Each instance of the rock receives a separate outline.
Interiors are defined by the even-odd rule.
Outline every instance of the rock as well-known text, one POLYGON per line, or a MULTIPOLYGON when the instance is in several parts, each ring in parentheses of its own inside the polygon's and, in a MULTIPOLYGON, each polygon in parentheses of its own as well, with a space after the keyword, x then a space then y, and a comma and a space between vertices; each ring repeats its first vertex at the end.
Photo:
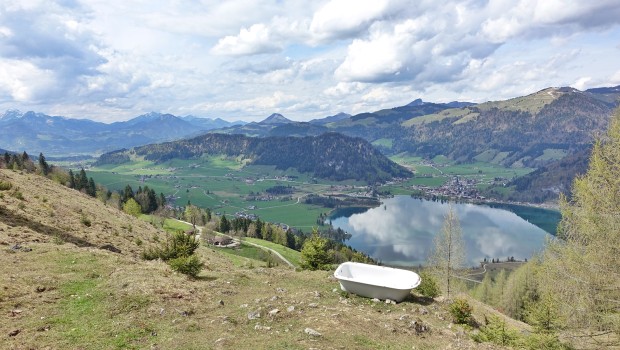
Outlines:
POLYGON ((224 306, 225 305, 223 300, 219 300, 218 303, 219 306, 224 306))
POLYGON ((316 298, 320 298, 321 297, 321 293, 318 291, 314 291, 313 293, 316 298))
POLYGON ((308 307, 312 308, 316 308, 318 307, 318 303, 311 303, 307 305, 309 306, 308 307))
POLYGON ((305 333, 311 336, 317 337, 321 337, 322 335, 322 334, 315 330, 311 328, 305 328, 304 333, 305 333))
POLYGON ((409 315, 403 315, 398 319, 401 321, 409 319, 409 315))
POLYGON ((46 291, 46 287, 41 286, 37 286, 35 290, 38 293, 42 293, 42 292, 46 291))
POLYGON ((259 325, 257 325, 259 324, 255 325, 254 329, 257 330, 267 330, 265 331, 271 330, 271 327, 259 325))
POLYGON ((11 310, 11 316, 14 317, 19 315, 24 311, 17 309, 15 310, 11 310))
POLYGON ((385 302, 387 304, 391 304, 396 305, 396 302, 390 299, 386 299, 385 302))
POLYGON ((428 332, 430 331, 430 326, 419 319, 416 320, 411 322, 409 326, 409 328, 414 329, 417 335, 428 332))
POLYGON ((257 311, 249 312, 247 315, 248 319, 251 320, 259 319, 261 316, 260 312, 258 309, 257 311))
POLYGON ((370 300, 375 303, 377 303, 381 301, 377 298, 374 298, 370 300))
POLYGON ((270 311, 269 310, 269 315, 273 317, 274 316, 280 312, 280 310, 278 309, 274 309, 270 311))
POLYGON ((100 245, 99 249, 106 250, 107 250, 114 253, 121 253, 121 250, 113 245, 111 244, 105 244, 101 246, 100 245))
POLYGON ((332 292, 337 293, 338 291, 337 287, 336 289, 335 287, 332 291, 332 292))
POLYGON ((38 332, 49 331, 51 327, 50 325, 44 325, 46 326, 42 326, 38 328, 37 329, 38 332))
POLYGON ((276 301, 280 298, 278 296, 274 296, 270 298, 270 301, 276 301))
POLYGON ((295 311, 295 306, 290 306, 287 308, 287 312, 291 312, 295 311))
POLYGON ((20 329, 16 329, 12 331, 8 334, 10 337, 14 337, 18 335, 21 331, 20 329))
POLYGON ((280 293, 286 293, 287 291, 286 289, 282 288, 276 288, 276 291, 280 293))
POLYGON ((423 308, 419 308, 418 311, 421 315, 425 315, 429 314, 429 311, 425 308, 421 307, 423 308))

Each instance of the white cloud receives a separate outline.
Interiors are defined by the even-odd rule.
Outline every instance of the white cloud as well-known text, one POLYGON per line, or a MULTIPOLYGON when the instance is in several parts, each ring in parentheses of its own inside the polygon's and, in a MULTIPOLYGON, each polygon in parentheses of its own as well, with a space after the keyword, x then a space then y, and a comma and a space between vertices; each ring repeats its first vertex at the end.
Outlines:
POLYGON ((251 55, 263 53, 277 52, 283 50, 278 44, 274 42, 271 36, 270 29, 263 24, 255 24, 248 28, 242 28, 238 36, 227 36, 219 40, 217 44, 213 48, 210 52, 220 55, 251 55))
POLYGON ((324 6, 314 13, 309 29, 313 37, 312 41, 318 42, 326 40, 349 38, 355 36, 369 27, 372 22, 388 14, 390 9, 390 0, 358 0, 353 4, 347 0, 330 0, 324 6))
MULTIPOLYGON (((43 70, 30 63, 17 60, 5 59, 0 59, 0 75, 3 79, 0 79, 0 92, 2 92, 17 102, 34 102, 44 96, 48 90, 54 87, 55 76, 50 70, 43 70)), ((1 95, 0 93, 0 100, 2 100, 1 95)))
POLYGON ((51 109, 62 115, 62 107, 79 117, 124 118, 153 110, 230 118, 254 119, 268 115, 276 109, 287 112, 292 119, 307 120, 341 112, 355 113, 396 106, 420 97, 427 101, 484 100, 505 98, 549 86, 568 85, 588 87, 620 82, 617 49, 620 32, 620 6, 616 0, 590 1, 445 1, 366 0, 353 4, 345 0, 325 0, 310 2, 283 0, 244 0, 184 2, 159 0, 123 2, 99 0, 63 1, 24 0, 0 0, 0 58, 3 74, 0 84, 0 108, 51 109))

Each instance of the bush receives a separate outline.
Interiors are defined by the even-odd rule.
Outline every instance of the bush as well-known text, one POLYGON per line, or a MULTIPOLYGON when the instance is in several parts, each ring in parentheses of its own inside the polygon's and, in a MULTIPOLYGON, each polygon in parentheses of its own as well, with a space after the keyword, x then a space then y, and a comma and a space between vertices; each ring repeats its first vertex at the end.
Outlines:
POLYGON ((479 342, 491 342, 499 345, 508 346, 517 345, 518 335, 517 331, 508 328, 504 320, 497 316, 490 316, 487 320, 486 325, 480 328, 480 332, 476 334, 472 335, 473 340, 479 342))
POLYGON ((177 258, 169 260, 168 263, 173 270, 195 278, 199 274, 202 269, 204 265, 195 255, 191 255, 177 258))
POLYGON ((161 259, 165 261, 171 260, 180 257, 186 257, 192 255, 199 246, 200 243, 197 241, 193 235, 187 235, 181 232, 178 232, 168 237, 167 241, 157 248, 147 250, 142 253, 142 257, 146 260, 150 260, 161 259))
POLYGON ((84 215, 83 214, 80 220, 80 221, 84 226, 89 227, 93 224, 92 223, 91 220, 84 215))
POLYGON ((0 191, 4 191, 9 190, 12 188, 12 184, 9 182, 4 181, 0 181, 0 191))
POLYGON ((420 285, 415 289, 418 293, 425 297, 434 298, 440 295, 440 289, 438 284, 436 280, 430 273, 424 271, 420 273, 421 281, 420 285))
POLYGON ((455 323, 460 324, 468 324, 472 322, 472 312, 473 310, 468 301, 464 299, 456 299, 451 303, 450 308, 450 312, 453 317, 455 323))
POLYGON ((327 270, 331 268, 331 260, 328 251, 328 247, 329 241, 325 238, 320 237, 315 229, 312 236, 304 242, 301 252, 301 262, 300 264, 303 269, 316 270, 327 270))
POLYGON ((146 250, 142 253, 142 258, 148 260, 160 259, 167 262, 173 270, 187 275, 194 278, 198 275, 204 265, 194 253, 200 244, 196 239, 194 235, 187 235, 182 232, 177 232, 168 238, 166 242, 161 244, 160 247, 153 248, 146 250))
POLYGON ((557 334, 549 333, 535 333, 523 338, 518 342, 518 346, 520 349, 533 350, 569 350, 573 348, 568 345, 561 343, 558 338, 557 334))

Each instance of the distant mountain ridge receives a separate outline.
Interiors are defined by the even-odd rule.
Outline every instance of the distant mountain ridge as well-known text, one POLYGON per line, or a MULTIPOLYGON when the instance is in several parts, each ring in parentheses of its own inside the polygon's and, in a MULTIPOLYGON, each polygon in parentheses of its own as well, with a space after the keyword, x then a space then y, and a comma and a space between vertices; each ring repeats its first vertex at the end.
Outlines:
POLYGON ((206 154, 211 155, 224 155, 246 159, 252 164, 273 165, 280 169, 294 168, 301 172, 310 173, 317 177, 338 181, 349 179, 364 181, 371 183, 388 181, 396 177, 411 177, 411 171, 391 161, 366 141, 360 138, 354 138, 335 133, 327 133, 314 137, 274 137, 256 138, 238 134, 232 135, 211 133, 190 139, 142 146, 103 154, 95 165, 120 164, 131 161, 134 156, 159 163, 174 159, 187 159, 196 158, 206 154))
POLYGON ((84 119, 74 119, 58 116, 51 116, 30 111, 23 113, 17 110, 9 110, 0 116, 0 148, 21 151, 25 150, 32 154, 42 152, 49 156, 93 154, 98 154, 117 149, 193 136, 215 128, 230 126, 236 124, 220 120, 205 119, 190 116, 186 117, 178 117, 171 114, 165 114, 153 112, 139 116, 127 121, 108 124, 84 119))

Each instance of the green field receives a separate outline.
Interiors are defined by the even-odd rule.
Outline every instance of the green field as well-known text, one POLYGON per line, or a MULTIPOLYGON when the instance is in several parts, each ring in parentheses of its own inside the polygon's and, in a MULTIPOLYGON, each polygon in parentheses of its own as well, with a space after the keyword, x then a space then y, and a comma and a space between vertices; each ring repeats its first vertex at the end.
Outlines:
MULTIPOLYGON (((116 166, 110 165, 89 168, 88 174, 97 183, 103 185, 109 189, 119 191, 130 185, 136 192, 139 186, 152 188, 157 193, 163 193, 168 199, 168 204, 183 207, 189 203, 200 207, 212 209, 217 215, 233 215, 239 212, 256 215, 265 221, 286 224, 308 233, 316 224, 317 217, 322 213, 329 213, 330 209, 304 203, 304 198, 311 194, 336 195, 365 193, 368 189, 365 184, 353 181, 333 182, 313 178, 309 175, 300 173, 293 169, 284 170, 269 166, 246 165, 243 159, 220 156, 211 156, 198 159, 184 160, 177 159, 158 164, 142 160, 116 166), (267 189, 275 186, 291 186, 292 194, 268 196, 267 189)), ((486 162, 479 162, 467 164, 457 164, 443 156, 438 156, 431 160, 427 160, 404 153, 390 157, 396 162, 414 171, 414 177, 403 182, 387 184, 377 189, 396 195, 410 195, 412 186, 422 186, 437 187, 442 186, 454 176, 474 179, 479 182, 479 188, 485 188, 492 184, 495 178, 511 179, 528 173, 533 169, 523 168, 506 168, 499 165, 486 162)), ((488 153, 479 158, 485 159, 496 158, 499 154, 488 153)), ((174 230, 173 226, 168 230, 174 230)))
POLYGON ((373 145, 380 146, 390 149, 392 148, 393 144, 393 139, 381 138, 382 139, 378 139, 372 142, 373 145))
MULTIPOLYGON (((218 252, 228 257, 232 261, 235 266, 242 267, 260 267, 267 266, 267 260, 269 256, 268 252, 260 248, 250 245, 242 244, 236 248, 213 248, 218 252)), ((285 264, 274 255, 275 261, 279 264, 285 264)))
POLYGON ((286 259, 296 266, 300 266, 301 254, 300 252, 284 246, 271 242, 260 239, 248 237, 244 237, 243 240, 249 242, 273 249, 282 255, 286 259))

